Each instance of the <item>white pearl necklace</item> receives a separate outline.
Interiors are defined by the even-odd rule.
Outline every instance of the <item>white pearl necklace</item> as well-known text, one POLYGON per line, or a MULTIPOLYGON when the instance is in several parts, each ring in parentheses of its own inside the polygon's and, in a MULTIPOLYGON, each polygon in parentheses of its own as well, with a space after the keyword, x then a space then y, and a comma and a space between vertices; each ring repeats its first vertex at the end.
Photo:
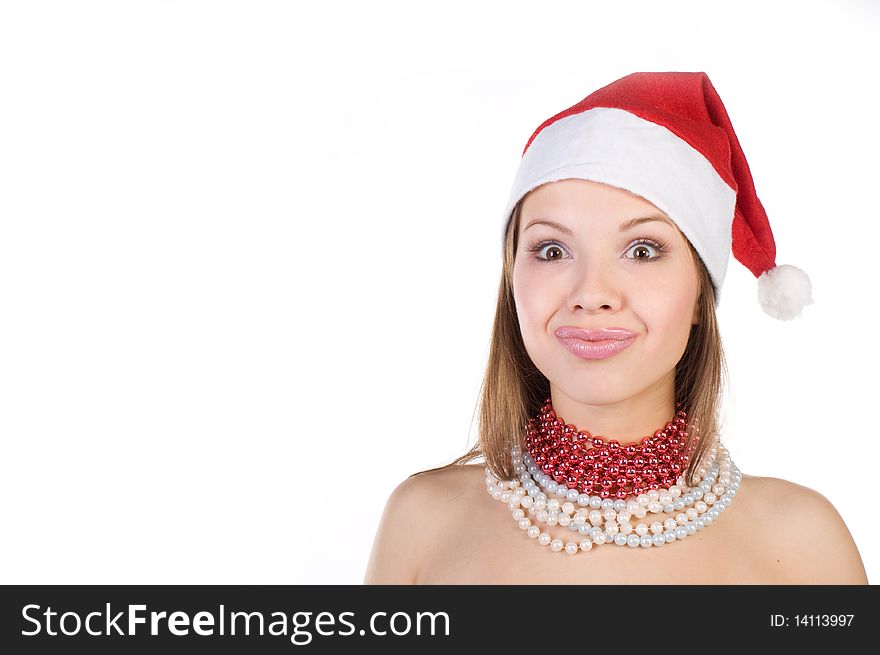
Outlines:
POLYGON ((611 543, 621 546, 650 548, 685 539, 714 521, 733 499, 740 485, 742 474, 731 459, 727 450, 719 443, 711 447, 705 460, 695 473, 696 485, 687 487, 683 476, 679 476, 676 485, 623 499, 607 499, 582 493, 563 484, 557 484, 537 467, 527 452, 523 454, 518 445, 510 449, 518 479, 502 482, 486 467, 486 490, 494 498, 507 504, 517 525, 541 545, 571 555, 591 550, 593 546, 611 543), (577 533, 576 541, 554 538, 532 521, 552 526, 559 525, 577 533), (642 522, 632 525, 631 518, 642 519, 649 513, 679 512, 675 517, 649 524, 642 522))

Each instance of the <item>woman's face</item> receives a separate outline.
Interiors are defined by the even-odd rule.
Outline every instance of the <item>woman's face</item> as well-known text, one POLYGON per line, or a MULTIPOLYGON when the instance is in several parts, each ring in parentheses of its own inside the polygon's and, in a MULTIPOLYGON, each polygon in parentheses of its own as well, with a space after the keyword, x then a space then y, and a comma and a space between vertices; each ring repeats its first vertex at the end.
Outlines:
POLYGON ((587 404, 611 404, 645 393, 660 391, 672 398, 675 368, 686 347, 692 325, 697 322, 699 279, 686 240, 673 223, 654 220, 623 228, 631 219, 664 214, 653 204, 632 193, 605 184, 579 179, 568 179, 545 184, 530 192, 523 201, 513 276, 513 292, 522 335, 529 356, 550 383, 571 398, 587 404), (605 359, 582 359, 564 347, 554 332, 565 325, 589 330, 617 327, 628 329, 638 335, 629 347, 605 359), (559 229, 538 221, 557 222, 559 229))

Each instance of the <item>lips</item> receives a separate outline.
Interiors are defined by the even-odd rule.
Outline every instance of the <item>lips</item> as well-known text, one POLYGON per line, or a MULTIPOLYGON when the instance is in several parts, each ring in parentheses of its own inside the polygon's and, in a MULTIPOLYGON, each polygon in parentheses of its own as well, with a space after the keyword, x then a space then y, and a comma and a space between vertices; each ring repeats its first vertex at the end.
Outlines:
POLYGON ((634 343, 638 335, 631 331, 621 328, 609 328, 592 330, 567 326, 556 329, 556 335, 561 345, 578 358, 588 360, 597 360, 606 359, 624 350, 634 343))
POLYGON ((631 339, 638 335, 633 332, 624 328, 617 327, 605 328, 591 330, 570 326, 562 326, 555 331, 556 336, 561 339, 579 339, 585 341, 595 342, 604 341, 625 341, 631 339))

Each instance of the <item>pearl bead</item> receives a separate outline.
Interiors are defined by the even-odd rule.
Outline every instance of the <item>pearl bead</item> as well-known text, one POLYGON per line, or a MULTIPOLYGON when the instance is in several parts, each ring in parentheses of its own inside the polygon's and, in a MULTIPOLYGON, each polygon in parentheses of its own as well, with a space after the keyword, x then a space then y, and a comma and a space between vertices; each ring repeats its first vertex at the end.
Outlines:
MULTIPOLYGON (((614 544, 650 548, 684 539, 711 524, 732 501, 741 483, 742 475, 732 462, 726 449, 712 445, 705 462, 695 477, 695 486, 688 489, 682 476, 678 476, 678 483, 667 488, 650 489, 640 495, 614 499, 578 493, 542 474, 529 453, 523 453, 517 446, 511 449, 515 471, 521 473, 517 479, 501 481, 486 468, 486 491, 494 498, 507 504, 513 518, 521 529, 542 545, 551 545, 551 550, 571 554, 592 549, 593 545, 614 544), (533 519, 538 522, 570 529, 580 540, 568 541, 551 535, 532 523, 533 519), (674 518, 651 522, 650 527, 641 521, 633 528, 632 518, 643 519, 650 510, 655 514, 658 504, 664 513, 678 512, 674 518), (550 498, 556 489, 560 498, 550 498)), ((646 466, 657 466, 656 455, 646 458, 646 466)))

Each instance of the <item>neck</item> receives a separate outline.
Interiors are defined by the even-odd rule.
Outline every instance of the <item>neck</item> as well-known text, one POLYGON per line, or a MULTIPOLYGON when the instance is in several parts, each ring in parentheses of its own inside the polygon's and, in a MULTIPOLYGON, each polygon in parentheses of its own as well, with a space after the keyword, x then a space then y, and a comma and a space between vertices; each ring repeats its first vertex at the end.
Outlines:
POLYGON ((651 390, 639 395, 612 403, 592 403, 572 398, 551 384, 551 400, 555 414, 567 424, 572 424, 579 430, 586 430, 593 436, 601 436, 607 440, 616 439, 623 445, 637 443, 646 436, 651 436, 658 430, 663 428, 675 415, 674 387, 665 384, 663 389, 651 390))

